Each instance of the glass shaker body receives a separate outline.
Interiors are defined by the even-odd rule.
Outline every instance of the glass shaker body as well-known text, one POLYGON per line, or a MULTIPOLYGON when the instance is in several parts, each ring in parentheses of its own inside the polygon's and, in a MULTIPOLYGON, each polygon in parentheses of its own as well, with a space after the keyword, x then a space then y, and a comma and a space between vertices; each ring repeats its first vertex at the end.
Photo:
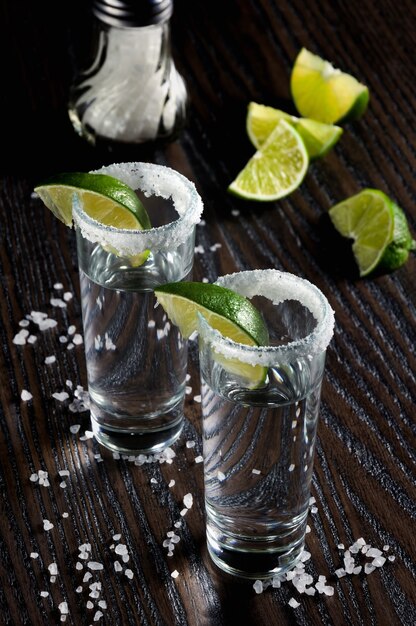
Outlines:
POLYGON ((69 116, 77 133, 85 138, 92 144, 141 144, 159 140, 170 140, 175 138, 184 125, 187 105, 187 93, 184 80, 177 70, 171 54, 170 31, 170 20, 141 26, 124 26, 108 24, 94 16, 92 36, 92 56, 87 67, 80 70, 70 89, 69 116))

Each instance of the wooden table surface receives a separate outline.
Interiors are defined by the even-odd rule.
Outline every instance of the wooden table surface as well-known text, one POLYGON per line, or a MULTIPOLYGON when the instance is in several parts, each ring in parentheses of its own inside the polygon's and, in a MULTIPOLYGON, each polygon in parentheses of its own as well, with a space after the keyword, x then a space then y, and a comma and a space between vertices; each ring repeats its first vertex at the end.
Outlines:
POLYGON ((287 625, 414 625, 416 621, 415 595, 415 279, 416 257, 392 274, 359 279, 348 243, 337 238, 325 214, 331 205, 369 186, 386 191, 406 212, 412 232, 416 235, 415 133, 416 91, 414 77, 416 4, 410 0, 318 0, 307 3, 296 0, 177 0, 172 25, 174 56, 190 90, 191 104, 186 128, 175 143, 155 149, 101 154, 84 143, 72 130, 66 111, 67 91, 87 20, 87 3, 1 2, 2 78, 1 105, 2 134, 0 331, 1 412, 0 417, 0 624, 18 626, 60 624, 62 601, 68 604, 67 624, 166 626, 287 625), (317 500, 310 513, 306 548, 312 556, 305 566, 316 582, 322 574, 334 589, 334 595, 301 596, 290 582, 256 595, 251 582, 240 582, 219 572, 210 562, 205 545, 202 463, 194 461, 201 453, 199 387, 196 343, 190 345, 189 369, 192 392, 186 396, 186 429, 174 448, 176 455, 171 464, 150 463, 140 466, 129 460, 115 459, 88 436, 89 414, 69 411, 76 385, 87 386, 82 344, 69 351, 58 339, 72 324, 82 333, 74 232, 59 223, 31 192, 39 178, 62 171, 93 169, 117 160, 146 160, 171 165, 194 181, 205 203, 204 224, 197 227, 197 243, 205 252, 196 254, 194 278, 214 280, 223 273, 252 268, 280 268, 311 280, 326 294, 336 314, 336 331, 329 348, 319 423, 312 494, 317 500), (301 187, 284 200, 267 204, 244 202, 228 194, 226 189, 253 151, 245 131, 246 107, 251 100, 294 112, 288 82, 293 61, 303 45, 369 85, 370 105, 363 119, 346 124, 340 141, 327 157, 312 163, 301 187), (393 558, 369 574, 335 577, 335 570, 343 566, 343 551, 360 537, 393 558), (36 344, 15 345, 19 322, 32 311, 43 311, 59 322, 56 327, 42 332, 31 326, 36 344), (76 569, 82 544, 90 544, 89 560, 104 564, 85 581, 86 568, 76 569), (172 557, 162 544, 178 519, 183 521, 172 557), (129 557, 119 573, 114 570, 116 545, 124 545, 129 557), (49 300, 64 293, 72 295, 65 308, 53 308, 49 300), (193 494, 193 505, 181 519, 184 495, 193 494), (41 470, 47 472, 49 485, 29 480, 41 470), (71 398, 61 403, 52 395, 67 388, 71 398), (22 401, 21 390, 28 390, 34 398, 22 401), (56 363, 45 365, 45 357, 56 354, 56 363), (290 597, 300 602, 296 609, 288 605, 290 597), (77 434, 69 430, 74 424, 81 424, 77 434), (46 531, 43 520, 54 526, 46 531))

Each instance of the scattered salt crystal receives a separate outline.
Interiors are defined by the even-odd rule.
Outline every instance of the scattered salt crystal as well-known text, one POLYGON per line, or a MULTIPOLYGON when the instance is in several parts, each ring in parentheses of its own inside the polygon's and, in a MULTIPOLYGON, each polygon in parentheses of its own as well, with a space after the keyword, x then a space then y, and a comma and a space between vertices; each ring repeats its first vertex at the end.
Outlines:
POLYGON ((30 481, 33 482, 37 482, 38 480, 38 475, 37 473, 33 473, 29 478, 30 481))
POLYGON ((337 545, 337 548, 341 550, 344 550, 345 548, 344 544, 342 543, 341 543, 337 545))
POLYGON ((73 339, 72 340, 75 345, 79 345, 83 344, 83 338, 80 333, 76 333, 73 337, 73 339))
POLYGON ((186 386, 185 389, 186 395, 190 395, 188 394, 192 393, 192 387, 190 386, 186 386))
POLYGON ((194 250, 195 254, 200 253, 200 254, 204 254, 205 250, 203 246, 201 245, 199 245, 194 248, 194 250))
POLYGON ((94 605, 92 601, 90 600, 88 600, 86 604, 86 608, 89 609, 95 608, 94 607, 94 605))
POLYGON ((59 342, 64 344, 68 342, 68 338, 65 336, 61 335, 60 337, 59 335, 59 342))
POLYGON ((180 513, 180 514, 182 517, 186 515, 188 511, 188 510, 189 509, 185 508, 181 510, 180 513))
POLYGON ((382 556, 382 551, 376 548, 371 548, 366 552, 367 557, 378 557, 382 556))
POLYGON ((253 588, 257 594, 259 594, 263 592, 263 582, 260 580, 256 580, 253 585, 253 588))
POLYGON ((150 480, 151 483, 153 484, 157 484, 158 481, 153 476, 150 480))
POLYGON ((94 616, 93 621, 96 622, 100 620, 103 615, 103 613, 101 611, 97 610, 94 616))
POLYGON ((208 283, 210 282, 208 278, 204 277, 202 279, 203 284, 204 283, 208 283))
POLYGON ((305 589, 305 593, 308 595, 314 596, 316 592, 316 589, 313 587, 309 587, 305 589))
POLYGON ((15 335, 13 339, 13 343, 17 345, 23 345, 26 343, 26 339, 29 334, 29 333, 26 329, 22 329, 20 332, 15 335))
POLYGON ((19 326, 23 328, 26 328, 30 324, 29 320, 25 319, 23 319, 19 321, 19 326))
POLYGON ((70 292, 65 292, 63 295, 63 299, 66 301, 70 301, 73 297, 73 294, 70 292))
POLYGON ((58 571, 57 564, 53 562, 48 567, 48 571, 49 569, 50 574, 54 576, 58 574, 58 571))
POLYGON ((306 562, 307 561, 311 558, 311 553, 305 550, 304 549, 301 553, 299 558, 302 563, 306 562))
POLYGON ((66 512, 63 512, 62 515, 63 518, 68 518, 69 516, 70 515, 66 512))
POLYGON ((310 510, 312 514, 314 514, 318 512, 318 508, 316 506, 312 506, 310 510))
POLYGON ((86 572, 83 578, 83 582, 85 583, 86 582, 92 578, 92 573, 90 572, 86 572))
POLYGON ((195 447, 195 441, 189 440, 187 441, 186 442, 186 446, 187 448, 191 448, 195 447))
POLYGON ((30 555, 31 558, 36 559, 40 556, 39 555, 37 552, 31 552, 30 555))
POLYGON ((60 482, 59 486, 64 489, 65 487, 66 489, 67 485, 65 481, 61 481, 63 482, 60 482))
POLYGON ((76 434, 80 429, 80 424, 74 424, 76 425, 71 425, 69 430, 70 430, 71 433, 76 434))
POLYGON ((299 601, 298 603, 293 597, 289 600, 288 604, 293 608, 298 608, 300 605, 299 601))
POLYGON ((74 349, 74 345, 71 341, 69 344, 68 342, 67 349, 67 350, 71 350, 74 349))
POLYGON ((134 576, 134 574, 132 570, 130 569, 126 569, 125 572, 125 574, 127 578, 132 579, 134 576))
POLYGON ((384 545, 383 547, 383 551, 388 551, 390 548, 390 546, 388 545, 384 545))
POLYGON ((81 593, 83 591, 83 587, 81 586, 79 586, 75 589, 76 593, 81 593))
POLYGON ((192 507, 193 503, 193 497, 191 493, 189 493, 185 495, 183 499, 183 502, 186 508, 189 509, 192 507))
POLYGON ((41 597, 47 597, 49 596, 49 592, 47 591, 41 591, 40 594, 41 597))
POLYGON ((173 487, 175 484, 175 480, 173 479, 171 479, 168 485, 169 488, 173 487))
POLYGON ((200 456, 195 457, 195 463, 199 463, 203 462, 203 456, 200 455, 200 456))
POLYGON ((94 571, 98 571, 103 569, 103 564, 93 561, 91 561, 87 563, 87 565, 90 569, 94 571))
POLYGON ((21 399, 24 401, 28 401, 33 398, 32 394, 28 391, 24 389, 21 393, 21 399))
POLYGON ((46 363, 44 364, 51 364, 55 362, 56 361, 56 357, 53 355, 46 357, 44 362, 46 363))
POLYGON ((388 555, 388 560, 392 562, 394 562, 396 557, 394 555, 390 555, 389 557, 388 555))
POLYGON ((361 574, 360 573, 362 570, 362 566, 360 565, 354 568, 352 573, 355 575, 361 574))
POLYGON ((257 469, 254 469, 253 467, 252 472, 253 474, 260 475, 261 473, 261 471, 257 469))
POLYGON ((339 578, 343 577, 345 576, 347 572, 342 568, 338 568, 340 569, 335 570, 335 575, 339 578))
POLYGON ((58 298, 51 298, 50 301, 51 306, 61 308, 65 308, 66 306, 66 304, 62 299, 58 298))
POLYGON ((53 286, 55 290, 62 290, 63 288, 63 284, 59 282, 58 282, 53 285, 53 286))
POLYGON ((115 549, 115 553, 121 555, 127 554, 128 553, 128 549, 126 545, 124 544, 118 544, 115 549))
POLYGON ((224 481, 226 478, 225 474, 223 472, 219 471, 217 473, 217 477, 220 482, 224 481))
POLYGON ((77 561, 76 564, 76 566, 75 566, 77 570, 82 570, 83 568, 83 564, 81 562, 77 561))
POLYGON ((117 561, 115 561, 114 564, 114 568, 116 572, 118 572, 122 571, 122 567, 121 564, 117 561))
POLYGON ((171 577, 173 578, 177 578, 179 576, 179 572, 176 570, 175 570, 171 573, 171 577))
POLYGON ((194 401, 198 403, 202 402, 201 401, 201 396, 199 393, 197 396, 196 394, 193 398, 194 401))
POLYGON ((311 528, 308 524, 306 527, 306 533, 310 533, 311 532, 311 528))
POLYGON ((29 342, 27 343, 33 344, 37 341, 37 337, 33 335, 30 335, 27 340, 29 342))
POLYGON ((63 391, 61 392, 56 392, 52 394, 52 397, 57 400, 61 402, 62 402, 69 398, 69 394, 67 392, 63 391))
POLYGON ((232 209, 231 212, 231 214, 235 217, 239 216, 240 215, 240 211, 237 209, 232 209))
POLYGON ((68 606, 67 602, 61 602, 58 606, 59 611, 63 614, 68 614, 69 612, 68 606))
POLYGON ((177 528, 178 528, 182 527, 182 523, 179 519, 178 521, 174 523, 174 527, 177 528))
POLYGON ((51 530, 54 526, 49 520, 43 520, 43 528, 46 532, 47 531, 51 530))
POLYGON ((379 557, 374 558, 372 562, 372 566, 373 565, 376 567, 382 567, 386 561, 386 558, 382 556, 377 556, 379 557))
POLYGON ((54 327, 57 326, 57 321, 52 319, 45 319, 41 321, 39 321, 38 326, 41 331, 43 331, 54 327))
POLYGON ((105 600, 101 600, 98 602, 98 606, 103 609, 107 609, 107 604, 105 600))
POLYGON ((112 539, 115 541, 119 541, 121 538, 121 533, 120 535, 119 533, 114 535, 113 534, 112 539))
POLYGON ((366 563, 364 567, 365 574, 367 574, 367 575, 371 573, 375 570, 375 566, 369 563, 366 563))
POLYGON ((291 472, 295 469, 295 465, 293 464, 291 464, 288 469, 289 472, 291 472))

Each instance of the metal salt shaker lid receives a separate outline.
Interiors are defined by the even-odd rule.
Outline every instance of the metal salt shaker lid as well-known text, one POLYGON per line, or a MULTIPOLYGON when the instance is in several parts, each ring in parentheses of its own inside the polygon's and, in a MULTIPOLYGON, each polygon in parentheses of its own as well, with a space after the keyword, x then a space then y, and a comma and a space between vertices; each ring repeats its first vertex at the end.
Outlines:
POLYGON ((173 9, 173 0, 93 0, 92 7, 94 15, 103 22, 111 26, 120 27, 140 27, 165 22, 171 17, 173 9))

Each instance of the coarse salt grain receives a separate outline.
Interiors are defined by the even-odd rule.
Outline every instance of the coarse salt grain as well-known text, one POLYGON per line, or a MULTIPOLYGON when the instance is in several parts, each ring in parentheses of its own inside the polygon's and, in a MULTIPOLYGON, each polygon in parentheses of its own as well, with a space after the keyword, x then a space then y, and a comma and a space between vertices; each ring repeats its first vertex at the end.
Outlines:
POLYGON ((220 482, 223 482, 226 478, 225 474, 223 472, 219 471, 217 473, 217 477, 220 482))
POLYGON ((44 521, 43 519, 43 529, 46 531, 48 531, 55 527, 54 526, 50 521, 45 519, 44 521))
POLYGON ((49 592, 47 591, 41 591, 40 594, 41 597, 47 597, 49 596, 49 592))
POLYGON ((263 582, 260 580, 256 580, 253 585, 253 588, 257 594, 259 594, 263 592, 263 582))
POLYGON ((193 503, 193 497, 191 493, 189 493, 185 495, 183 499, 183 502, 186 508, 189 509, 192 507, 193 503))
POLYGON ((195 463, 202 463, 203 461, 203 456, 199 455, 200 456, 195 457, 195 463))
POLYGON ((175 570, 171 573, 171 577, 173 578, 177 578, 179 576, 179 572, 176 570, 175 570))
POLYGON ((62 402, 69 398, 69 394, 67 392, 63 391, 61 392, 56 392, 52 394, 52 397, 57 400, 61 402, 62 402))
POLYGON ((292 607, 293 608, 298 608, 300 605, 301 604, 297 601, 296 601, 293 597, 289 599, 288 605, 292 607))
POLYGON ((33 398, 32 394, 28 391, 24 389, 23 389, 21 393, 21 399, 24 401, 28 401, 32 399, 33 398))
POLYGON ((202 402, 201 401, 201 396, 199 393, 197 396, 196 394, 193 398, 194 401, 198 403, 202 402))
POLYGON ((261 473, 261 471, 257 469, 253 468, 252 471, 252 473, 256 475, 260 475, 261 473))
POLYGON ((40 556, 39 555, 37 552, 31 552, 30 555, 31 558, 36 559, 40 556))
POLYGON ((93 561, 91 561, 87 563, 87 567, 94 571, 98 571, 103 570, 103 564, 93 561))
POLYGON ((134 574, 132 570, 130 569, 126 569, 125 572, 125 576, 130 579, 132 579, 134 576, 134 574))

